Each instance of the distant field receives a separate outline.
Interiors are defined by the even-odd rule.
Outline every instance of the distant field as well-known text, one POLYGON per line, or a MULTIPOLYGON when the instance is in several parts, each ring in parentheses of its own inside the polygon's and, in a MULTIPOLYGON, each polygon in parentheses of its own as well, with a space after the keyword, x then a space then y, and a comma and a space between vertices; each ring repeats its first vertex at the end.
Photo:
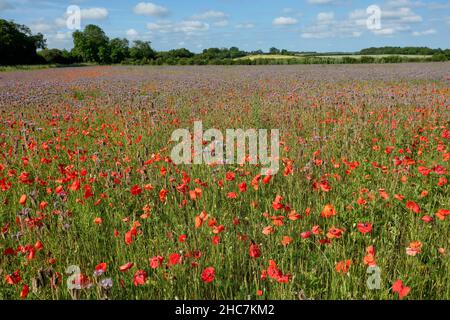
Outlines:
POLYGON ((289 55, 275 55, 265 54, 261 54, 259 55, 251 55, 235 59, 236 60, 251 59, 249 60, 264 59, 284 59, 301 58, 301 56, 289 55))
POLYGON ((362 57, 369 57, 380 58, 392 56, 397 56, 411 58, 428 58, 432 56, 428 55, 395 55, 391 54, 375 55, 279 55, 262 54, 258 55, 251 55, 235 59, 236 60, 251 59, 249 60, 266 59, 301 59, 307 57, 331 58, 337 59, 345 57, 349 57, 358 59, 362 57))
POLYGON ((314 56, 314 57, 333 58, 338 58, 349 57, 354 58, 369 57, 380 58, 392 56, 397 56, 409 58, 428 58, 432 56, 430 55, 401 55, 387 54, 383 54, 381 55, 332 55, 318 56, 314 56))

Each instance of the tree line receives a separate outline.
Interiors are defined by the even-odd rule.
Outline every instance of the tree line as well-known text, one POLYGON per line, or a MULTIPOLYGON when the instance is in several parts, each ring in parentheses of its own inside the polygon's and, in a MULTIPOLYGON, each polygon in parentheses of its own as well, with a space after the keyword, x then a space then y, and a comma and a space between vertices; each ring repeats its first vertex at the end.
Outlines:
POLYGON ((194 53, 184 48, 158 52, 153 49, 149 41, 136 40, 131 43, 125 38, 109 38, 101 28, 95 25, 87 25, 84 30, 74 31, 73 36, 73 50, 48 49, 46 44, 46 40, 42 34, 33 34, 27 26, 18 24, 0 18, 0 65, 56 64, 94 63, 101 64, 140 64, 163 65, 224 65, 241 64, 245 65, 264 64, 301 64, 322 63, 326 64, 345 63, 380 63, 418 61, 445 61, 450 59, 450 50, 432 49, 424 47, 388 47, 364 49, 355 54, 364 55, 393 55, 381 57, 365 56, 357 58, 351 57, 347 52, 342 58, 330 58, 314 52, 297 52, 273 47, 266 53, 261 50, 246 52, 236 47, 226 48, 208 48, 199 53, 194 53), (264 54, 270 56, 259 59, 250 59, 244 58, 250 55, 261 55, 264 54), (271 57, 270 55, 283 55, 290 56, 282 59, 271 57), (417 57, 405 57, 400 55, 417 55, 417 57), (428 54, 429 58, 420 57, 428 54))

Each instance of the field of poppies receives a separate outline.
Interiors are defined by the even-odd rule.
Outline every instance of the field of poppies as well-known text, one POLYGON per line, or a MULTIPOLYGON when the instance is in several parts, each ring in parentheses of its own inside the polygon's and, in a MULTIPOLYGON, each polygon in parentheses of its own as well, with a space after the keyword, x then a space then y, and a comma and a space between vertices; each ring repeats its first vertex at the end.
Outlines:
POLYGON ((450 205, 449 171, 450 149, 450 63, 334 66, 138 67, 114 66, 0 72, 0 299, 348 299, 450 299, 449 223, 450 205), (204 128, 280 129, 280 171, 272 176, 260 175, 259 165, 175 165, 170 157, 174 142, 169 138, 176 128, 192 129, 195 120, 202 120, 204 128))

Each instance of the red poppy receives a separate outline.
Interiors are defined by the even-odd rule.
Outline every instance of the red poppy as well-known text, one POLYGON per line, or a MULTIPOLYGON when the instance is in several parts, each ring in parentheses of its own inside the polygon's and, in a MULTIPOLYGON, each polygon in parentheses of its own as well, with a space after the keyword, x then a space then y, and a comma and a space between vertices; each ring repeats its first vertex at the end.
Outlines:
POLYGON ((372 230, 372 224, 368 223, 358 223, 357 227, 360 232, 364 234, 366 233, 370 233, 372 230))
POLYGON ((333 226, 331 229, 330 228, 327 234, 326 234, 329 239, 337 239, 341 238, 344 231, 343 229, 340 229, 333 226))
POLYGON ((418 204, 412 201, 407 201, 406 206, 406 208, 416 213, 419 213, 420 212, 420 208, 418 204))
POLYGON ((399 295, 399 299, 402 299, 409 294, 410 290, 410 287, 404 286, 402 280, 396 280, 393 285, 391 290, 399 295))
POLYGON ((255 258, 259 258, 261 255, 261 251, 258 245, 253 243, 250 244, 249 253, 250 257, 255 258))
POLYGON ((159 193, 159 197, 161 202, 164 202, 166 199, 166 197, 168 193, 168 191, 164 189, 161 189, 159 193))
POLYGON ((181 262, 181 255, 177 253, 173 253, 169 255, 168 264, 168 266, 171 266, 182 263, 181 262))
POLYGON ((276 199, 272 202, 272 206, 274 210, 280 210, 284 208, 284 206, 281 202, 283 198, 279 195, 278 195, 274 198, 276 199))
POLYGON ((20 294, 20 298, 22 299, 26 299, 28 295, 29 291, 29 289, 28 285, 24 284, 22 290, 20 294))
POLYGON ((321 216, 325 218, 329 218, 336 215, 336 212, 333 205, 329 204, 326 204, 324 208, 321 213, 321 216))
POLYGON ((106 272, 107 264, 103 262, 99 264, 95 267, 95 271, 99 273, 103 273, 106 272))
POLYGON ((235 173, 233 172, 227 172, 226 175, 226 180, 231 181, 233 181, 235 178, 235 173))
POLYGON ((212 267, 208 267, 204 269, 201 275, 202 280, 203 282, 208 283, 213 281, 215 276, 215 269, 212 267))
POLYGON ((238 187, 240 191, 241 192, 245 192, 247 189, 247 184, 244 182, 243 182, 239 184, 238 187))
POLYGON ((137 185, 134 185, 131 189, 131 191, 130 189, 132 195, 136 195, 135 196, 140 194, 142 193, 142 189, 137 185))
POLYGON ((149 259, 150 265, 151 268, 154 269, 158 268, 162 263, 164 259, 162 256, 156 256, 149 259))
POLYGON ((23 194, 20 198, 19 200, 19 204, 23 206, 24 206, 27 200, 27 195, 23 194))
POLYGON ((133 282, 135 286, 144 285, 147 279, 147 273, 143 270, 137 270, 135 274, 134 275, 133 282))
POLYGON ((130 262, 127 263, 119 267, 119 270, 122 272, 124 272, 130 269, 134 266, 134 263, 130 262))
POLYGON ((338 273, 348 273, 349 270, 352 262, 351 260, 345 260, 337 262, 335 268, 338 273))

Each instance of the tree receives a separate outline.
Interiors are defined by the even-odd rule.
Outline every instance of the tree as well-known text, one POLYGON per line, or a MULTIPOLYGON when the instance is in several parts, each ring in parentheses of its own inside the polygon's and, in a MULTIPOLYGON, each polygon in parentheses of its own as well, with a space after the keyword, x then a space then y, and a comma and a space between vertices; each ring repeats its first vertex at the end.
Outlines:
POLYGON ((115 38, 110 41, 109 45, 110 49, 110 59, 112 63, 119 63, 123 61, 129 57, 129 41, 126 39, 115 38))
POLYGON ((69 64, 75 62, 73 58, 67 50, 51 49, 45 49, 38 52, 38 55, 43 58, 46 63, 51 64, 69 64))
POLYGON ((134 45, 130 50, 130 56, 133 60, 137 62, 142 62, 140 63, 147 61, 152 60, 156 57, 156 53, 151 47, 151 42, 149 41, 144 41, 136 40, 135 42, 134 40, 134 45))
POLYGON ((39 57, 37 54, 37 49, 44 49, 46 46, 46 41, 41 33, 33 35, 28 27, 14 23, 13 21, 8 21, 0 18, 0 65, 7 65, 28 64, 39 63, 39 57))
POLYGON ((280 54, 280 50, 274 47, 271 47, 269 53, 272 54, 280 54))
POLYGON ((74 50, 75 54, 81 56, 84 61, 87 62, 108 63, 105 59, 109 60, 109 39, 101 28, 95 25, 87 25, 83 31, 75 31, 73 34, 74 50))

